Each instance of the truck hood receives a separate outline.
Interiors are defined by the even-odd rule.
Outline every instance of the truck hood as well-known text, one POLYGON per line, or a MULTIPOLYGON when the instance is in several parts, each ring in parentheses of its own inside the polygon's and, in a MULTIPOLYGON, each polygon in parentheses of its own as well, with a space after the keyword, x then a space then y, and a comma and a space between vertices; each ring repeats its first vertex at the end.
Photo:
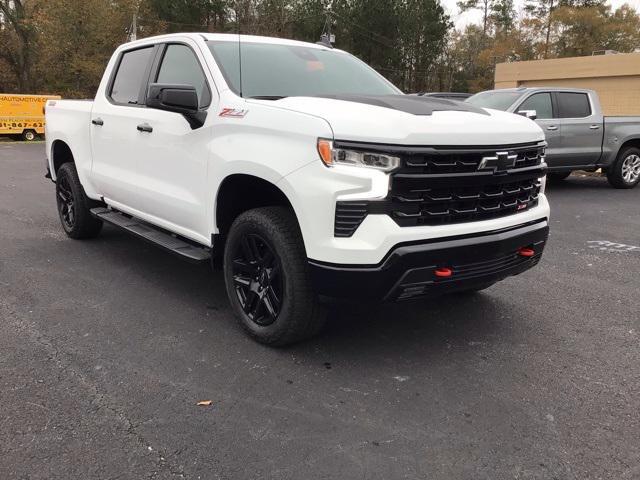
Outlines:
POLYGON ((260 104, 268 102, 275 107, 320 117, 328 122, 334 133, 334 138, 338 140, 409 145, 507 145, 544 140, 544 133, 536 123, 521 116, 495 110, 481 109, 459 102, 445 100, 433 101, 411 96, 398 96, 398 102, 389 102, 372 97, 344 96, 340 98, 302 97, 289 97, 274 101, 259 100, 260 104))

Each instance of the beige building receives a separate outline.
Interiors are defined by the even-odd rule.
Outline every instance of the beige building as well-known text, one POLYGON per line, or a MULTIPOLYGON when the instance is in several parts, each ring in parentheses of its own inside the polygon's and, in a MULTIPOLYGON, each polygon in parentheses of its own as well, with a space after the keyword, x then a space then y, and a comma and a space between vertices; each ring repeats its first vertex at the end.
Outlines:
POLYGON ((640 53, 614 54, 519 62, 496 64, 495 79, 495 88, 510 88, 524 86, 544 86, 586 88, 595 90, 599 95, 605 115, 640 115, 640 53))

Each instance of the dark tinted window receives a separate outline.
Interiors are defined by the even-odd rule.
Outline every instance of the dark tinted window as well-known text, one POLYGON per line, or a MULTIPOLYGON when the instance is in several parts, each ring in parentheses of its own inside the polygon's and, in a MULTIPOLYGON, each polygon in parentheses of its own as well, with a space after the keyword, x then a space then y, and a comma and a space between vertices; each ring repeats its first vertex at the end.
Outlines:
POLYGON ((551 97, 550 93, 539 93, 533 95, 523 102, 518 109, 519 111, 526 110, 535 110, 538 119, 546 119, 553 118, 553 113, 551 97))
POLYGON ((591 111, 587 94, 583 93, 577 93, 559 92, 557 95, 559 107, 560 118, 581 118, 588 117, 591 113, 591 111))
POLYGON ((188 85, 194 86, 198 94, 199 103, 200 107, 205 107, 209 105, 211 100, 211 95, 207 85, 206 79, 198 59, 192 50, 188 46, 179 44, 170 44, 167 48, 156 81, 158 83, 188 85))
POLYGON ((380 95, 401 93, 372 68, 351 55, 340 51, 296 45, 245 42, 209 41, 208 45, 221 68, 228 84, 236 92, 242 91, 243 97, 264 96, 270 97, 293 96, 308 96, 340 94, 380 95), (242 87, 240 90, 240 73, 239 56, 242 61, 242 87))
POLYGON ((123 53, 113 84, 110 95, 115 102, 125 104, 138 104, 138 97, 142 84, 146 80, 144 76, 153 48, 149 47, 123 53))

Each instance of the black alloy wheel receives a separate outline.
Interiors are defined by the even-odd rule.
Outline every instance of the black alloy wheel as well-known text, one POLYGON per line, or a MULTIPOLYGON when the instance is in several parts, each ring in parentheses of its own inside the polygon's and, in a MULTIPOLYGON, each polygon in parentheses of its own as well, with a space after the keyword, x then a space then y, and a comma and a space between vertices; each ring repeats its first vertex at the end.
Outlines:
POLYGON ((56 183, 57 206, 61 220, 66 231, 72 231, 75 225, 75 203, 72 189, 67 176, 62 176, 56 183))
POLYGON ((284 286, 281 263, 274 250, 264 238, 256 233, 245 233, 240 239, 233 254, 232 271, 234 289, 239 302, 242 309, 249 319, 260 326, 267 326, 274 323, 281 311, 284 292, 284 286))
POLYGON ((298 222, 292 209, 284 206, 266 206, 245 211, 236 217, 227 233, 223 257, 225 284, 230 303, 240 325, 247 334, 260 343, 272 346, 285 346, 312 337, 320 331, 326 320, 326 310, 318 301, 308 266, 308 260, 298 222))
POLYGON ((70 238, 77 239, 95 238, 99 233, 102 227, 102 221, 93 217, 90 210, 94 207, 102 205, 98 202, 94 201, 87 197, 81 184, 74 164, 68 161, 58 168, 56 175, 56 204, 62 226, 65 232, 70 238))

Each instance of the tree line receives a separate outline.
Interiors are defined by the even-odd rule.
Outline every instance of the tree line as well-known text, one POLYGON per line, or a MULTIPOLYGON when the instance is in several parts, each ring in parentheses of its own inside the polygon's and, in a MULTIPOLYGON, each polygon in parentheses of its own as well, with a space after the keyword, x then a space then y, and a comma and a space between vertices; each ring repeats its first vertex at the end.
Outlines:
POLYGON ((335 46, 353 53, 371 65, 405 91, 477 91, 492 87, 495 64, 499 62, 582 55, 605 49, 629 52, 640 46, 640 18, 635 10, 626 5, 614 10, 602 0, 527 0, 522 11, 516 12, 513 0, 461 0, 458 4, 461 11, 480 11, 481 21, 458 31, 439 0, 0 0, 0 92, 54 93, 73 98, 93 97, 105 66, 115 47, 129 39, 133 33, 139 38, 162 33, 184 31, 231 32, 292 38, 316 42, 324 32, 335 34, 335 46))

